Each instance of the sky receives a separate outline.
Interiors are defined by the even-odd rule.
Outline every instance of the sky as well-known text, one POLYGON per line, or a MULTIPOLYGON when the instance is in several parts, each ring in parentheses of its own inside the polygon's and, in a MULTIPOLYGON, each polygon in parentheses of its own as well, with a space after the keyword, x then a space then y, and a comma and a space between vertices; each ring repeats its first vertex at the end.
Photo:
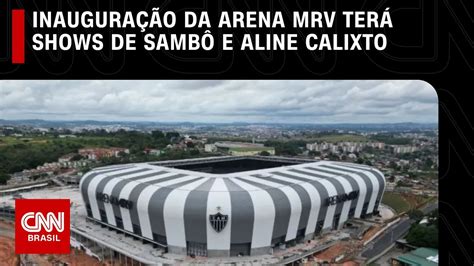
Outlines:
POLYGON ((271 123, 392 123, 405 122, 438 123, 438 101, 436 92, 428 83, 421 81, 355 81, 313 80, 303 81, 281 80, 186 80, 107 81, 101 80, 61 81, 0 81, 0 119, 10 120, 31 119, 59 120, 140 121, 171 122, 193 122, 226 123, 230 122, 271 123))

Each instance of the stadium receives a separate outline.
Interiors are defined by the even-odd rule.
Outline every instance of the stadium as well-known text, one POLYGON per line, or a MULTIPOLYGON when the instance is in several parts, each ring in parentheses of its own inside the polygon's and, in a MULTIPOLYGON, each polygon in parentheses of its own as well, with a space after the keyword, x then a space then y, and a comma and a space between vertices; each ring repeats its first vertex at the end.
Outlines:
POLYGON ((340 229, 350 218, 364 218, 376 214, 385 188, 385 179, 382 173, 372 167, 349 163, 264 156, 227 156, 219 157, 108 166, 92 170, 81 179, 80 189, 88 219, 162 249, 171 254, 214 257, 269 255, 274 248, 300 243, 332 230, 340 229))

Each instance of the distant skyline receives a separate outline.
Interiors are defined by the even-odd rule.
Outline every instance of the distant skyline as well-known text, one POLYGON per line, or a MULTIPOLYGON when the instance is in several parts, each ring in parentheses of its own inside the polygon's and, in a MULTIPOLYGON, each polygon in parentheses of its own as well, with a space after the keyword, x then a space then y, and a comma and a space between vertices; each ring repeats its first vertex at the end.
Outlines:
POLYGON ((438 123, 438 101, 436 92, 430 85, 422 81, 304 81, 276 80, 270 81, 244 80, 152 81, 106 81, 92 80, 90 81, 0 81, 0 119, 11 120, 39 119, 48 120, 58 120, 137 121, 219 123, 245 122, 252 123, 303 123, 320 124, 343 123, 398 123, 403 122, 426 123, 438 123))

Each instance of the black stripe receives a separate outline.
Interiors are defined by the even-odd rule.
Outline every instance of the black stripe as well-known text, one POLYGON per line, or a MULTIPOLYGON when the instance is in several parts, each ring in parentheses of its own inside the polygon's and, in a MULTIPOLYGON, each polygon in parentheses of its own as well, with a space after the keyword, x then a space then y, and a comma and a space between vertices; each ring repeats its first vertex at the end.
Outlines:
POLYGON ((130 211, 130 213, 132 224, 140 225, 139 218, 138 209, 136 206, 137 202, 138 204, 138 199, 142 191, 147 187, 154 184, 159 184, 160 182, 164 182, 170 180, 180 178, 185 176, 187 175, 181 174, 174 174, 176 175, 169 176, 165 178, 161 178, 156 180, 152 180, 138 184, 137 186, 133 188, 130 194, 128 199, 133 202, 135 206, 130 211))
MULTIPOLYGON (((141 169, 136 170, 120 174, 119 174, 108 176, 101 180, 97 186, 96 191, 96 193, 103 193, 105 187, 107 183, 113 179, 135 174, 148 171, 152 169, 145 168, 141 168, 141 169)), ((97 201, 99 212, 101 209, 104 213, 106 211, 105 208, 105 203, 102 201, 97 201)), ((107 219, 102 219, 102 222, 108 222, 107 219)))
MULTIPOLYGON (((338 173, 324 168, 327 168, 332 169, 329 167, 324 166, 326 165, 317 165, 319 166, 314 169, 318 169, 318 171, 329 174, 335 175, 345 179, 349 182, 352 188, 352 191, 360 191, 359 185, 358 184, 356 180, 351 176, 343 174, 338 173)), ((359 197, 358 196, 357 200, 351 200, 351 204, 350 208, 352 209, 353 208, 355 209, 358 203, 359 199, 359 197)))
MULTIPOLYGON (((372 184, 371 178, 369 177, 364 173, 360 171, 354 171, 345 169, 337 168, 337 169, 341 171, 345 171, 350 173, 355 174, 359 176, 364 180, 367 185, 367 194, 369 197, 369 198, 363 203, 368 205, 370 201, 370 198, 372 196, 374 189, 373 185, 372 184)), ((382 191, 381 192, 379 187, 379 191, 376 197, 379 201, 382 196, 382 191)), ((369 210, 367 209, 364 213, 363 211, 361 215, 365 215, 368 214, 369 210)), ((348 167, 349 166, 343 165, 341 164, 340 166, 348 167)), ((368 171, 368 169, 359 169, 361 170, 368 171)), ((382 189, 383 189, 383 183, 382 185, 382 189)), ((336 165, 333 167, 337 167, 336 165)))
MULTIPOLYGON (((364 199, 363 205, 364 204, 369 204, 373 191, 373 186, 371 181, 369 177, 359 172, 348 171, 345 169, 338 168, 335 164, 335 166, 331 166, 327 165, 326 167, 332 169, 341 171, 345 171, 350 173, 358 175, 364 182, 365 184, 367 189, 367 193, 364 199)), ((364 212, 361 212, 361 215, 365 215, 367 212, 368 211, 364 212)))
MULTIPOLYGON (((137 181, 138 180, 147 178, 152 177, 157 175, 157 173, 149 173, 151 174, 141 175, 136 177, 120 180, 114 187, 110 195, 112 197, 114 197, 119 198, 122 190, 125 185, 133 181, 137 181)), ((118 217, 123 220, 120 209, 120 206, 114 204, 113 206, 112 204, 113 212, 115 217, 118 217)), ((118 225, 116 226, 123 229, 123 226, 118 225)), ((135 204, 132 208, 136 208, 135 204)), ((165 172, 158 172, 161 173, 167 173, 165 172)))
POLYGON ((203 229, 207 228, 208 219, 207 212, 207 206, 209 191, 214 183, 215 178, 211 178, 191 191, 186 199, 184 207, 184 217, 185 237, 186 241, 190 241, 200 243, 207 243, 207 231, 203 229))
MULTIPOLYGON (((176 188, 189 184, 203 178, 201 177, 197 177, 190 180, 185 181, 172 185, 160 188, 152 194, 148 207, 148 210, 150 222, 151 227, 153 235, 159 238, 166 238, 166 233, 164 223, 164 204, 169 194, 176 188)), ((155 241, 158 241, 158 238, 154 238, 155 241)))
POLYGON ((311 201, 310 197, 307 192, 301 185, 281 180, 276 178, 270 177, 265 177, 257 175, 253 176, 264 180, 266 180, 288 186, 294 189, 299 197, 302 204, 301 208, 302 207, 298 226, 298 230, 305 228, 306 228, 311 208, 311 201))
POLYGON ((127 169, 132 168, 132 166, 128 167, 125 167, 117 169, 113 169, 105 171, 99 172, 91 172, 90 174, 83 177, 84 180, 82 181, 80 191, 81 189, 82 196, 86 206, 89 205, 90 207, 90 200, 88 196, 88 190, 90 183, 92 180, 94 178, 99 175, 127 169))
POLYGON ((231 232, 231 244, 242 243, 252 243, 253 228, 255 216, 253 203, 249 192, 242 188, 237 184, 230 179, 224 178, 224 182, 229 190, 231 201, 231 214, 230 218, 232 231, 231 232))
POLYGON ((288 227, 291 214, 291 206, 289 200, 284 192, 283 192, 277 188, 272 187, 252 181, 238 177, 236 179, 260 188, 264 190, 269 193, 272 198, 275 208, 275 215, 274 226, 272 235, 272 239, 278 238, 285 237, 288 230, 288 227))
POLYGON ((352 164, 348 165, 345 165, 341 164, 341 166, 370 172, 371 173, 378 179, 379 185, 379 192, 377 198, 380 199, 382 195, 383 191, 385 187, 385 177, 377 171, 375 170, 371 167, 364 167, 357 165, 352 164))
MULTIPOLYGON (((288 170, 293 172, 307 175, 326 180, 332 184, 336 189, 337 194, 340 195, 345 194, 345 191, 341 183, 337 179, 317 174, 311 171, 316 171, 317 173, 317 169, 306 167, 305 169, 308 171, 297 170, 299 169, 289 169, 291 170, 288 170)), ((343 202, 336 204, 336 209, 334 215, 335 216, 339 215, 339 217, 342 213, 344 202, 343 202)), ((326 200, 322 204, 326 205, 326 200)))
POLYGON ((317 190, 320 198, 320 207, 318 215, 317 222, 320 221, 324 221, 327 213, 328 207, 325 203, 327 198, 329 198, 329 193, 327 189, 323 184, 316 180, 310 178, 304 177, 295 176, 293 175, 281 172, 272 172, 272 174, 281 176, 309 183, 310 184, 317 190))

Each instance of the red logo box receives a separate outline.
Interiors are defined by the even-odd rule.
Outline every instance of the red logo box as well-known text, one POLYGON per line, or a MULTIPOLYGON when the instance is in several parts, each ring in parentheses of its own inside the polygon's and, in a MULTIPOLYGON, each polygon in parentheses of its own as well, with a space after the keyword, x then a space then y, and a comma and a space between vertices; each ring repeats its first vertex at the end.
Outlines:
POLYGON ((70 199, 15 199, 15 254, 70 254, 70 199))

